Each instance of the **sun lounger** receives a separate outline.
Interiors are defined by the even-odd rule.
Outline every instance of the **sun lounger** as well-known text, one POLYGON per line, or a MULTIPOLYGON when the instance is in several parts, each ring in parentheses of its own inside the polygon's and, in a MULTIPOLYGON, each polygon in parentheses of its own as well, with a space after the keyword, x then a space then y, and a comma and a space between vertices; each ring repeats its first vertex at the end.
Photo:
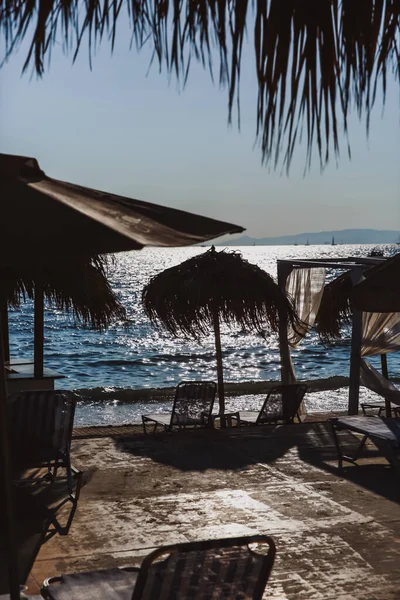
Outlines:
MULTIPOLYGON (((72 477, 78 473, 72 468, 70 458, 70 448, 76 400, 76 396, 72 392, 49 390, 26 391, 10 395, 7 399, 7 414, 9 429, 10 456, 14 481, 28 470, 43 467, 47 468, 46 477, 54 481, 57 475, 57 471, 63 467, 66 471, 68 488, 72 501, 76 500, 73 490, 72 477)), ((32 478, 19 480, 31 482, 32 478)))
MULTIPOLYGON (((43 544, 50 540, 55 534, 67 535, 76 510, 76 502, 67 511, 64 507, 69 501, 69 493, 66 486, 66 481, 58 479, 56 485, 37 485, 33 488, 29 486, 12 486, 12 498, 15 527, 14 534, 18 551, 18 570, 21 583, 25 581, 31 571, 37 556, 43 544)), ((8 566, 9 550, 4 530, 0 526, 0 595, 8 591, 9 587, 8 566)), ((79 497, 80 477, 74 481, 76 486, 75 495, 79 497)), ((4 507, 0 496, 0 511, 3 515, 4 507)))
POLYGON ((179 383, 176 389, 172 412, 169 414, 156 414, 142 415, 142 420, 144 433, 147 433, 147 426, 150 424, 152 428, 152 433, 155 433, 160 425, 165 431, 169 431, 174 428, 199 427, 207 427, 210 423, 210 416, 212 412, 216 391, 216 382, 198 382, 183 382, 179 383))
POLYGON ((204 541, 180 544, 157 549, 144 559, 140 569, 114 569, 60 576, 48 579, 43 583, 42 594, 46 600, 157 600, 164 598, 171 600, 210 600, 214 598, 242 598, 261 600, 266 585, 273 565, 275 554, 275 546, 271 537, 261 535, 236 538, 204 541), (249 544, 267 545, 269 551, 261 553, 258 548, 250 549, 249 544))
POLYGON ((308 387, 304 384, 282 384, 276 386, 270 390, 260 410, 258 411, 239 411, 240 425, 257 425, 282 422, 285 423, 292 423, 296 415, 300 421, 299 409, 302 401, 308 387))
POLYGON ((350 417, 331 418, 330 423, 332 427, 333 435, 338 454, 339 469, 341 469, 344 461, 350 462, 355 464, 360 455, 365 443, 368 438, 372 441, 386 458, 391 465, 400 473, 400 421, 397 419, 383 419, 377 416, 348 416, 350 417), (349 430, 362 436, 357 445, 356 450, 352 456, 343 454, 339 439, 337 432, 343 430, 349 430))
POLYGON ((373 409, 378 410, 378 416, 380 416, 382 412, 389 409, 396 417, 400 417, 400 390, 389 380, 385 377, 367 361, 362 360, 360 370, 360 384, 386 399, 384 401, 368 402, 361 403, 361 407, 365 416, 368 410, 373 409))

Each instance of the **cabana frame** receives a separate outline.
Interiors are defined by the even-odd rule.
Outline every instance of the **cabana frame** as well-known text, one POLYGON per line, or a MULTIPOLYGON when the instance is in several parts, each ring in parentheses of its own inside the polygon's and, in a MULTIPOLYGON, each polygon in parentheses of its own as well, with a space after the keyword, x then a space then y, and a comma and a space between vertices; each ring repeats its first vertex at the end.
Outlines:
MULTIPOLYGON (((326 268, 341 271, 350 271, 353 286, 361 282, 364 270, 375 265, 384 263, 387 259, 382 257, 348 257, 344 258, 304 259, 283 259, 277 261, 278 284, 285 292, 287 279, 294 269, 326 268)), ((349 384, 349 392, 348 415, 358 415, 359 400, 362 332, 362 311, 354 309, 352 319, 352 327, 349 384)), ((287 327, 284 320, 280 318, 279 337, 279 344, 281 364, 281 380, 283 384, 294 383, 292 375, 290 350, 287 327)))

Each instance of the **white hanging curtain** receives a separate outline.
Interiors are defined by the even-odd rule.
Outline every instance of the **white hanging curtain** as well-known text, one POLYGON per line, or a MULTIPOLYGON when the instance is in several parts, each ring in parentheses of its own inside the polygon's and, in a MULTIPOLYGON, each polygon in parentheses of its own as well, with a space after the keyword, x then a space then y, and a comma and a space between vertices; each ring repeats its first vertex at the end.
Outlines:
POLYGON ((373 313, 363 312, 363 318, 362 341, 361 356, 368 356, 379 355, 385 353, 400 351, 400 313, 373 313))
POLYGON ((288 339, 291 347, 296 347, 314 324, 320 305, 324 289, 326 272, 325 268, 307 268, 305 269, 294 269, 289 276, 286 283, 286 291, 292 297, 296 311, 304 325, 297 333, 289 326, 288 333, 288 339))
MULTIPOLYGON (((285 366, 285 381, 294 383, 297 379, 293 363, 291 358, 289 344, 292 348, 298 346, 301 341, 315 322, 316 315, 318 311, 322 297, 325 281, 325 268, 308 268, 304 269, 293 269, 286 281, 286 292, 292 297, 296 311, 304 325, 296 333, 290 325, 288 331, 288 344, 286 348, 281 348, 281 352, 282 362, 285 366)), ((301 414, 305 414, 305 408, 302 402, 301 414)))

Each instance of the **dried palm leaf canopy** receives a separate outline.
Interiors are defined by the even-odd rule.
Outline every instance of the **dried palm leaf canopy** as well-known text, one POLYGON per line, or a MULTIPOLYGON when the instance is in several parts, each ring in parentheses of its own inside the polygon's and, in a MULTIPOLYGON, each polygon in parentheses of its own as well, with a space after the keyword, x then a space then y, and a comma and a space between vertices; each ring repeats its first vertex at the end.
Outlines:
POLYGON ((280 319, 284 319, 296 329, 300 324, 291 301, 281 290, 270 275, 257 266, 250 263, 238 252, 217 252, 213 246, 210 250, 164 271, 153 277, 143 290, 142 299, 146 313, 154 324, 162 326, 175 336, 182 334, 187 337, 199 338, 214 330, 216 343, 219 397, 221 413, 224 409, 224 399, 219 324, 223 322, 229 325, 236 323, 244 329, 262 332, 268 327, 277 332, 280 319))
POLYGON ((345 272, 327 284, 324 289, 323 294, 317 316, 315 322, 315 327, 318 334, 324 344, 329 345, 335 341, 341 339, 344 327, 351 324, 352 320, 352 314, 351 297, 353 286, 349 272, 345 272))
POLYGON ((90 325, 100 330, 108 326, 115 320, 124 320, 126 316, 125 308, 121 304, 118 298, 108 282, 106 271, 109 259, 102 256, 97 256, 91 259, 76 259, 36 268, 3 269, 0 273, 2 288, 9 305, 16 307, 23 301, 34 298, 36 286, 39 286, 49 306, 57 309, 64 310, 72 315, 74 319, 86 325, 90 325))
POLYGON ((354 305, 359 309, 368 312, 378 312, 385 313, 400 312, 400 253, 390 258, 383 263, 365 272, 365 279, 354 287, 353 296, 354 305))
POLYGON ((400 81, 400 3, 396 0, 264 0, 252 3, 240 0, 202 0, 194 1, 151 0, 108 2, 100 0, 11 0, 1 4, 0 23, 6 48, 6 60, 23 41, 27 42, 26 69, 31 65, 39 76, 44 73, 45 58, 50 58, 52 47, 63 44, 65 52, 72 51, 75 59, 82 46, 87 43, 90 61, 100 43, 106 41, 112 49, 121 29, 123 36, 129 22, 138 51, 144 46, 149 47, 160 67, 185 82, 193 62, 198 61, 214 76, 213 67, 218 61, 219 83, 228 90, 229 120, 235 106, 239 106, 239 88, 244 40, 249 40, 259 96, 255 108, 257 140, 261 149, 263 160, 274 165, 281 159, 286 167, 290 165, 295 148, 300 144, 302 135, 308 149, 307 166, 310 162, 312 147, 316 148, 322 165, 327 163, 332 153, 339 155, 339 131, 347 132, 347 122, 351 109, 355 107, 360 118, 364 117, 368 128, 370 112, 377 97, 384 105, 388 75, 400 81))
POLYGON ((379 264, 364 268, 362 281, 353 286, 350 272, 345 272, 325 286, 322 299, 316 320, 316 330, 323 342, 329 344, 342 337, 344 327, 352 323, 353 308, 367 312, 382 313, 392 313, 400 311, 400 254, 392 257, 379 264))

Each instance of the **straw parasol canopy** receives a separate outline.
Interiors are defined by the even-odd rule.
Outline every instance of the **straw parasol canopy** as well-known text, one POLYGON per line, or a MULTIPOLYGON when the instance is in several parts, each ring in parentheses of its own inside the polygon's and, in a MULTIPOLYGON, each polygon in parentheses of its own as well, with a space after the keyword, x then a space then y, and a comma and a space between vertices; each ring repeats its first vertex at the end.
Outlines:
POLYGON ((357 309, 365 312, 386 313, 400 312, 400 253, 372 267, 365 267, 363 279, 360 283, 353 285, 350 271, 343 273, 325 286, 320 306, 316 320, 316 330, 323 342, 329 344, 342 337, 343 327, 352 323, 353 310, 357 309))
POLYGON ((115 293, 112 289, 107 278, 107 268, 109 260, 104 256, 97 256, 91 259, 76 259, 69 261, 61 261, 56 264, 50 264, 35 268, 7 269, 0 270, 0 277, 3 293, 9 305, 15 307, 19 307, 22 301, 27 299, 34 300, 38 287, 49 307, 65 311, 71 314, 75 320, 100 330, 107 327, 115 320, 125 320, 126 312, 115 293))
POLYGON ((400 312, 400 253, 388 259, 382 264, 376 266, 368 270, 365 274, 365 279, 355 286, 353 292, 353 300, 355 307, 366 312, 380 312, 385 313, 400 312))
POLYGON ((315 322, 315 327, 318 334, 324 344, 328 345, 332 344, 335 340, 341 339, 343 326, 352 324, 352 312, 351 297, 353 286, 349 272, 345 272, 327 284, 324 288, 323 294, 315 322))
POLYGON ((280 159, 289 167, 296 147, 302 142, 302 133, 308 149, 306 159, 309 166, 313 147, 317 150, 321 166, 339 154, 339 137, 342 130, 347 134, 348 117, 354 106, 359 117, 364 119, 368 130, 370 113, 377 97, 384 106, 388 73, 400 82, 400 3, 396 0, 355 1, 351 0, 265 0, 252 3, 239 0, 202 0, 194 1, 151 0, 108 2, 97 0, 20 0, 16 2, 5 2, 0 11, 0 23, 6 47, 6 59, 17 50, 22 41, 28 42, 25 69, 31 65, 38 75, 42 75, 53 46, 64 42, 64 51, 72 51, 75 60, 83 41, 87 42, 90 63, 100 42, 109 43, 112 50, 119 33, 118 24, 129 22, 138 50, 147 44, 161 67, 186 83, 193 62, 199 61, 213 75, 213 65, 217 64, 220 84, 228 90, 228 108, 230 121, 235 106, 239 106, 239 94, 243 41, 249 38, 258 97, 255 108, 257 140, 264 160, 275 166, 280 159))
POLYGON ((237 322, 244 329, 264 332, 267 325, 274 331, 278 331, 279 319, 286 319, 295 329, 300 325, 291 301, 280 289, 271 276, 259 267, 250 263, 238 252, 217 252, 213 246, 210 250, 164 271, 153 277, 143 290, 142 297, 143 306, 151 321, 156 325, 160 325, 175 336, 181 334, 189 338, 199 338, 213 331, 215 336, 220 412, 224 412, 225 406, 220 328, 220 322, 230 325, 237 322))

